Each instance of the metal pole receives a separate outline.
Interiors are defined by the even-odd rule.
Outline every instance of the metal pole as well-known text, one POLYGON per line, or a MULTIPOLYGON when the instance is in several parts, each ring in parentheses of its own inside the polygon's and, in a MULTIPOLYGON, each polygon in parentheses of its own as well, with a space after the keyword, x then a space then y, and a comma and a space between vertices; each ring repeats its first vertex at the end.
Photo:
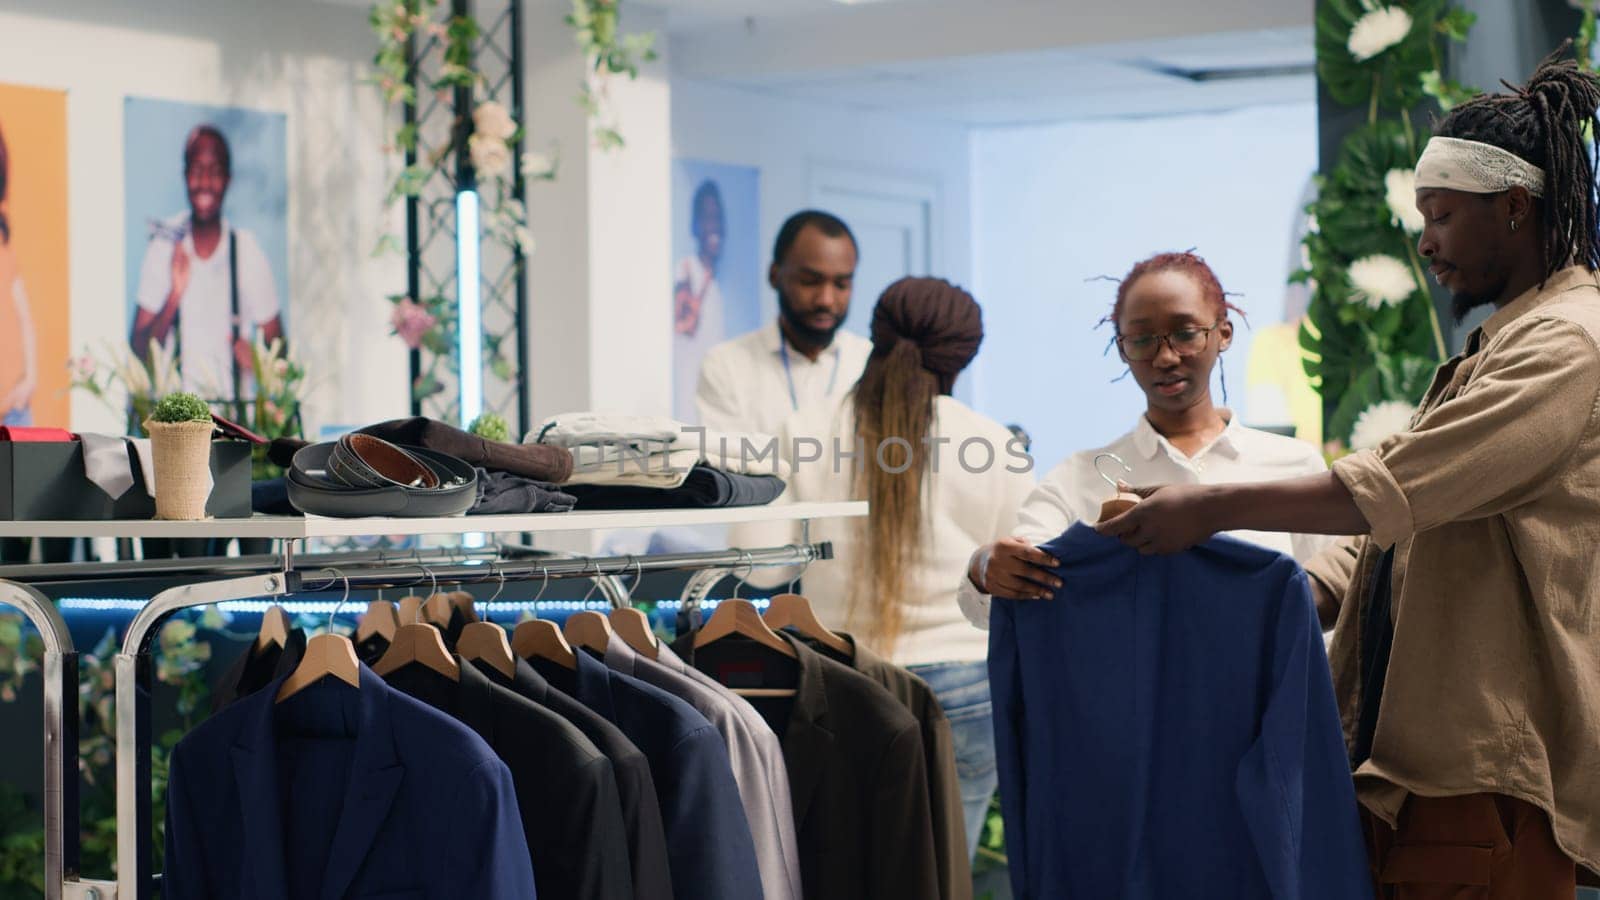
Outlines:
MULTIPOLYGON (((322 590, 347 581, 354 587, 374 587, 413 583, 411 573, 397 580, 396 566, 408 565, 399 559, 393 566, 343 572, 321 579, 308 572, 273 573, 180 586, 159 593, 137 612, 128 628, 121 651, 115 658, 116 698, 117 896, 147 900, 152 894, 152 834, 150 689, 152 679, 149 649, 160 624, 176 610, 232 600, 284 595, 299 590, 322 590)), ((750 551, 736 550, 591 559, 575 558, 546 561, 519 561, 491 566, 459 564, 428 569, 440 584, 457 584, 570 577, 600 577, 600 585, 615 605, 627 603, 628 592, 616 577, 627 573, 717 566, 723 570, 710 584, 728 572, 754 567, 791 565, 833 555, 827 542, 814 545, 794 545, 750 551)))
POLYGON ((152 896, 152 860, 151 733, 150 694, 152 683, 149 649, 158 627, 172 613, 180 609, 232 600, 281 595, 286 592, 284 575, 278 573, 180 586, 159 593, 138 611, 129 625, 121 651, 115 658, 117 885, 118 897, 146 900, 152 896))
POLYGON ((44 762, 43 813, 45 848, 45 900, 61 900, 66 877, 75 876, 78 865, 77 730, 78 699, 77 658, 66 624, 52 602, 37 590, 25 585, 0 581, 0 602, 17 608, 39 633, 43 647, 42 673, 44 762))

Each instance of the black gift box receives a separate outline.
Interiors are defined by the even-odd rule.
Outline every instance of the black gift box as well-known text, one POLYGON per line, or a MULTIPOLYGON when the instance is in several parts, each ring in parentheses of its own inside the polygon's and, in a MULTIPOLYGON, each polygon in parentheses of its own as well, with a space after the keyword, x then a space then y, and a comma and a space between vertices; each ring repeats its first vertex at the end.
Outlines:
MULTIPOLYGON (((115 501, 85 475, 83 444, 76 442, 0 442, 0 521, 154 519, 155 501, 146 490, 142 468, 131 445, 126 446, 135 484, 115 501)), ((242 518, 251 516, 251 444, 241 441, 214 441, 211 446, 211 469, 214 485, 206 506, 207 514, 219 518, 242 518)))

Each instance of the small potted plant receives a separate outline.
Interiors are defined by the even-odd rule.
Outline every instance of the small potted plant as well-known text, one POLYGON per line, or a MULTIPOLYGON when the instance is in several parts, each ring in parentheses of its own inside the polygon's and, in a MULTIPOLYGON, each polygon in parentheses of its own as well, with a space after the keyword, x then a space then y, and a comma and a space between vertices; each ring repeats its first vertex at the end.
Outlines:
POLYGON ((483 413, 474 420, 469 427, 469 432, 487 440, 505 442, 510 440, 509 426, 504 418, 494 413, 483 413))
POLYGON ((209 408, 203 400, 192 393, 175 392, 165 396, 156 404, 144 426, 151 438, 154 453, 156 518, 170 520, 198 520, 206 518, 206 505, 212 486, 210 471, 210 445, 214 426, 209 408))

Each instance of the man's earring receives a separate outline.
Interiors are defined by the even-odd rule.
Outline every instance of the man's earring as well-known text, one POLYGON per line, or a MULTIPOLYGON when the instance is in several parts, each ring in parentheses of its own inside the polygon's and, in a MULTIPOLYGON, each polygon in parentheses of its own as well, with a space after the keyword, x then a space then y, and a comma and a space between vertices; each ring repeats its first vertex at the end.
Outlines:
POLYGON ((1516 232, 1518 230, 1519 224, 1518 220, 1512 219, 1510 222, 1510 227, 1512 232, 1516 232))

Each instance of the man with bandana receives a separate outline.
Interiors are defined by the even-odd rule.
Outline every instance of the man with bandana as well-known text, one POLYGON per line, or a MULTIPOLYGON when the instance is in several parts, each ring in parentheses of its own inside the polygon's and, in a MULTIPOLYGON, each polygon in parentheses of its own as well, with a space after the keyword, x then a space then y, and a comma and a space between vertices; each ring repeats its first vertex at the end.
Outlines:
POLYGON ((872 348, 868 340, 841 329, 849 310, 859 248, 847 224, 829 213, 808 209, 791 216, 779 230, 768 280, 778 296, 779 321, 710 349, 702 362, 695 401, 701 424, 715 431, 777 435, 788 416, 814 402, 836 402, 857 382, 872 348))
POLYGON ((1525 86, 1460 105, 1440 123, 1417 165, 1417 204, 1426 221, 1417 247, 1435 279, 1453 293, 1456 316, 1488 304, 1496 311, 1468 337, 1463 352, 1440 367, 1407 432, 1337 462, 1329 473, 1266 484, 1142 487, 1143 501, 1099 529, 1146 553, 1175 553, 1224 530, 1247 529, 1353 535, 1306 566, 1325 623, 1336 623, 1330 658, 1380 897, 1396 900, 1474 896, 1489 899, 1574 897, 1577 869, 1600 870, 1600 480, 1600 254, 1595 173, 1586 138, 1600 108, 1600 79, 1557 54, 1544 62, 1525 86))

